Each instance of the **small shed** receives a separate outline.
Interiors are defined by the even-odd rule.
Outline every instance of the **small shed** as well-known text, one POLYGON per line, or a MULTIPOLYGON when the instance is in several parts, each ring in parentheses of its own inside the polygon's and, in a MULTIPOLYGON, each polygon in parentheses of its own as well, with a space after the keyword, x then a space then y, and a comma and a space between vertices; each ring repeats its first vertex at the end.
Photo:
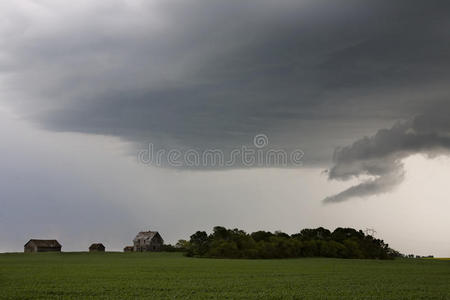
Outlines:
POLYGON ((132 246, 127 246, 123 248, 124 252, 133 252, 134 251, 134 247, 132 246))
POLYGON ((93 243, 89 248, 89 252, 105 252, 105 246, 101 243, 93 243))
POLYGON ((24 246, 24 252, 28 253, 37 252, 61 252, 61 248, 62 248, 61 244, 56 240, 50 240, 34 239, 30 239, 24 246))

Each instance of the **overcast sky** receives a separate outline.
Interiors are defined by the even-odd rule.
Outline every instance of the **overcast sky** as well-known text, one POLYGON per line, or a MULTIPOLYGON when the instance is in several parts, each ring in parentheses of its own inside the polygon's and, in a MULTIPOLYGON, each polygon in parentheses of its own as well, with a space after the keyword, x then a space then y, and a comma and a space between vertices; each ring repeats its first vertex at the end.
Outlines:
POLYGON ((293 233, 302 228, 312 226, 374 228, 379 235, 399 251, 450 256, 450 244, 441 237, 450 235, 450 222, 443 212, 450 211, 449 188, 445 181, 450 175, 450 98, 450 5, 448 1, 420 1, 242 0, 236 1, 182 0, 82 0, 72 3, 50 0, 0 1, 0 251, 19 251, 27 239, 58 237, 65 250, 85 249, 90 242, 103 242, 112 249, 120 249, 130 243, 137 230, 158 229, 169 243, 188 236, 196 230, 222 225, 249 230, 282 230, 293 233), (229 158, 234 149, 281 150, 289 154, 302 151, 301 164, 288 160, 286 164, 247 164, 240 161, 227 166, 203 165, 144 164, 137 156, 150 145, 157 150, 203 153, 213 148, 229 158), (263 145, 255 144, 254 136, 265 137, 263 145))

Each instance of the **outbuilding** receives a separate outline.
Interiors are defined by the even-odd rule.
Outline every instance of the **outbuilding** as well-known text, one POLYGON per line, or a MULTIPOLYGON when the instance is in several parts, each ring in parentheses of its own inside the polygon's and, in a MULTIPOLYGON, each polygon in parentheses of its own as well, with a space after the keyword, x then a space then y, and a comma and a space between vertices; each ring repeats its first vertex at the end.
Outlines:
POLYGON ((24 246, 24 252, 28 253, 37 252, 61 252, 61 248, 62 248, 61 244, 56 240, 50 240, 34 239, 30 239, 24 246))
POLYGON ((89 248, 89 252, 105 252, 105 246, 101 243, 93 243, 89 248))

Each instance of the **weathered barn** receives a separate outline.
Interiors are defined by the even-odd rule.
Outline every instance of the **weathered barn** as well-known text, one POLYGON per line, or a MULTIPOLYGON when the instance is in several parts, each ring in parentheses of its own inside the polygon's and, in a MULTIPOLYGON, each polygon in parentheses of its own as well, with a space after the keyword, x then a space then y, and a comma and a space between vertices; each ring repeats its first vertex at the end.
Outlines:
POLYGON ((60 243, 56 240, 46 240, 34 239, 30 239, 24 246, 24 252, 60 252, 62 247, 60 243))
POLYGON ((133 241, 134 245, 134 251, 138 252, 153 251, 161 251, 164 242, 162 238, 158 232, 154 231, 147 231, 143 232, 139 232, 133 241))
POLYGON ((103 244, 99 243, 96 243, 92 244, 89 248, 89 252, 105 252, 105 246, 103 244))
POLYGON ((134 247, 132 246, 128 246, 124 247, 123 251, 126 252, 133 252, 134 251, 134 247))

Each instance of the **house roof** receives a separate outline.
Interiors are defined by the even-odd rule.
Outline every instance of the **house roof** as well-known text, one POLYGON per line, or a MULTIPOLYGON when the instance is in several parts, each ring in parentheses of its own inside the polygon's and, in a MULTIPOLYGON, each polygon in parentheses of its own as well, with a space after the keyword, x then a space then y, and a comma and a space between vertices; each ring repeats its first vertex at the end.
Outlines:
POLYGON ((56 240, 49 240, 35 239, 31 239, 24 245, 26 246, 31 243, 32 243, 38 247, 53 248, 58 248, 62 247, 60 243, 56 240))
POLYGON ((155 236, 159 236, 162 239, 158 232, 156 231, 142 231, 137 234, 134 240, 143 239, 148 240, 152 240, 155 236))

